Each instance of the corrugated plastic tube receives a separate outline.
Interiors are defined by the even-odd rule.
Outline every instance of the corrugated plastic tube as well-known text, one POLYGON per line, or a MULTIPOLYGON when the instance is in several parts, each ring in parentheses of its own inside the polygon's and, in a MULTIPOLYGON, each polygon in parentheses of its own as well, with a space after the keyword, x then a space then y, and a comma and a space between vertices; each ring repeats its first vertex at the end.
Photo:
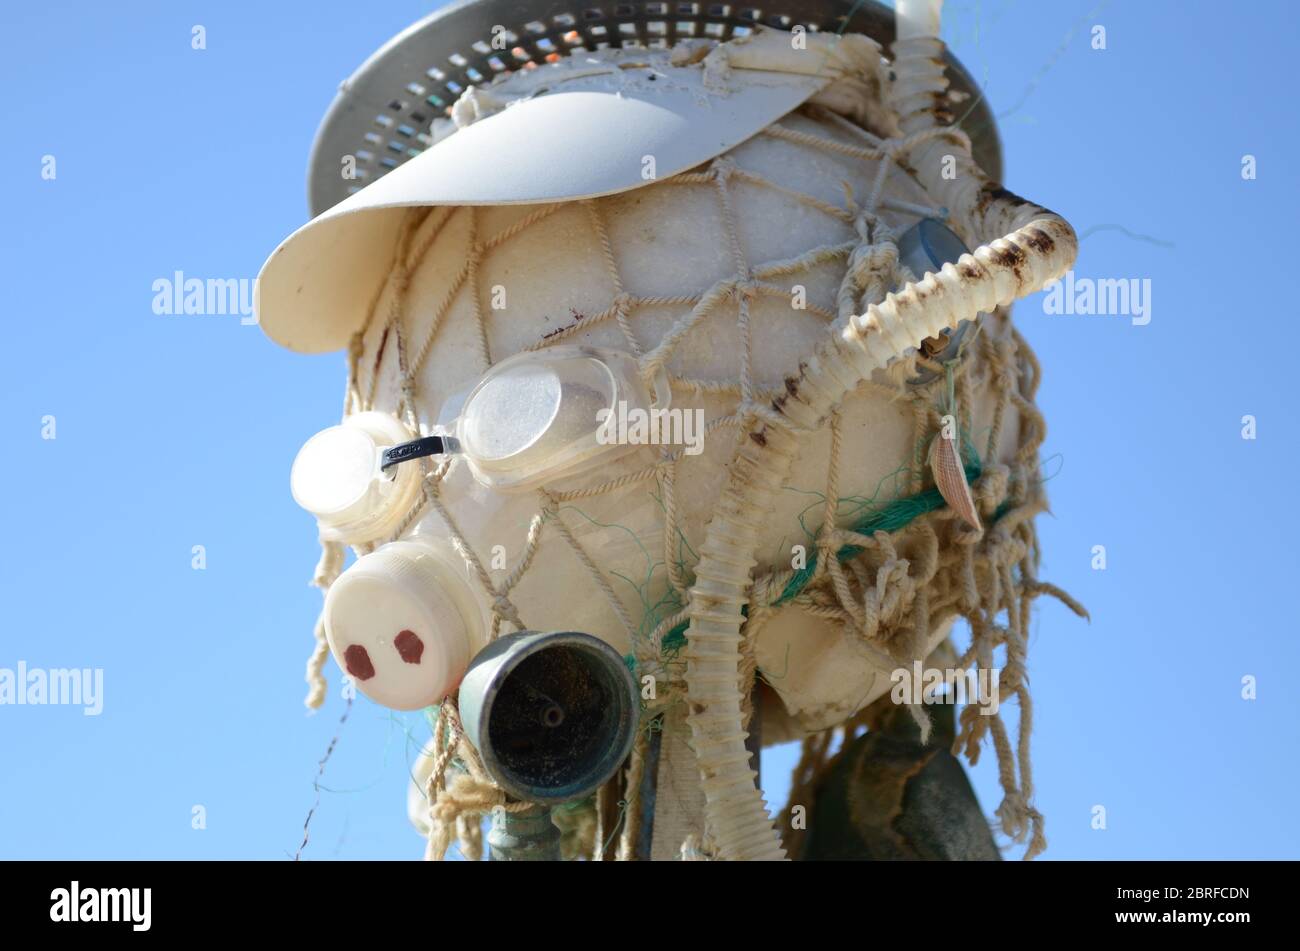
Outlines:
MULTIPOLYGON (((706 829, 715 854, 723 860, 780 860, 786 858, 749 764, 739 679, 740 632, 751 583, 758 535, 797 456, 799 434, 819 429, 831 411, 861 382, 923 340, 1041 288, 1071 267, 1078 247, 1073 228, 1061 218, 1001 190, 950 142, 935 140, 917 149, 910 163, 920 182, 984 243, 938 272, 893 293, 839 330, 787 382, 787 393, 753 424, 735 458, 701 550, 688 607, 690 618, 686 646, 688 719, 704 791, 706 829), (958 180, 944 180, 936 158, 958 152, 958 180)), ((942 45, 933 38, 917 37, 896 43, 896 98, 905 135, 933 125, 943 89, 942 45)))

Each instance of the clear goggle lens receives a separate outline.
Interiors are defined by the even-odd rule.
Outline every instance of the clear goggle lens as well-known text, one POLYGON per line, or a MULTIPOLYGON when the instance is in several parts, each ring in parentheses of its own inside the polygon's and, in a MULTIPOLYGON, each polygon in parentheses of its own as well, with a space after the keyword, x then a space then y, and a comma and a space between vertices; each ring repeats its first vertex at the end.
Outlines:
POLYGON ((567 346, 516 355, 494 366, 463 399, 458 417, 450 427, 477 480, 490 487, 517 488, 532 486, 599 461, 607 461, 634 448, 602 438, 606 416, 635 409, 647 412, 668 407, 670 393, 666 372, 658 374, 652 388, 644 384, 635 358, 620 352, 580 346, 567 346))
POLYGON ((302 446, 293 463, 290 476, 291 493, 297 503, 316 517, 322 538, 353 544, 375 540, 391 532, 395 523, 413 503, 420 481, 418 470, 381 472, 380 463, 383 448, 406 442, 412 436, 406 427, 388 413, 366 412, 349 416, 342 425, 331 427, 314 435, 302 446))

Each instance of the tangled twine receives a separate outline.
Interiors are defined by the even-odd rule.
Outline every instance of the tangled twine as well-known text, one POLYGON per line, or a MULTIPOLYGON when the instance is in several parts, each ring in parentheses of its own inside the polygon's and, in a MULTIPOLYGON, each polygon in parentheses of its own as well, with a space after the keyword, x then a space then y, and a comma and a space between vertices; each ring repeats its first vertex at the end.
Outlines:
MULTIPOLYGON (((1039 378, 1037 359, 1012 326, 1001 342, 981 333, 973 354, 963 354, 952 369, 954 409, 968 433, 973 375, 978 366, 985 384, 1000 394, 984 457, 994 459, 1007 406, 1013 405, 1020 413, 1019 445, 1010 464, 984 463, 971 488, 986 529, 971 530, 947 506, 924 512, 894 531, 868 534, 836 528, 829 514, 818 537, 818 561, 810 579, 789 601, 842 624, 847 637, 888 670, 925 660, 928 634, 951 617, 964 617, 971 630, 970 646, 952 665, 995 670, 994 648, 1005 647, 1006 660, 999 672, 999 688, 1020 703, 1018 731, 1014 747, 1000 712, 985 715, 975 704, 964 707, 952 751, 976 765, 984 738, 992 736, 1004 798, 995 812, 1003 832, 1017 843, 1027 843, 1024 858, 1033 858, 1046 848, 1042 815, 1033 805, 1033 784, 1029 745, 1033 715, 1025 668, 1031 605, 1039 594, 1051 595, 1084 619, 1088 612, 1064 591, 1037 579, 1039 549, 1032 518, 1047 507, 1037 464, 1046 424, 1032 402, 1039 378)), ((830 752, 837 740, 843 750, 865 721, 863 714, 805 739, 781 826, 786 848, 797 855, 804 834, 791 823, 794 806, 811 804, 821 778, 836 762, 830 752)), ((756 581, 755 607, 746 624, 741 682, 748 691, 757 674, 753 648, 759 633, 796 573, 787 571, 768 574, 756 581)), ((916 445, 924 446, 940 425, 934 384, 915 390, 899 384, 894 396, 913 404, 916 445)), ((827 499, 835 499, 838 441, 834 438, 827 499)), ((908 705, 927 741, 930 726, 921 704, 908 705)), ((1009 323, 1009 314, 997 313, 992 318, 1009 323)))

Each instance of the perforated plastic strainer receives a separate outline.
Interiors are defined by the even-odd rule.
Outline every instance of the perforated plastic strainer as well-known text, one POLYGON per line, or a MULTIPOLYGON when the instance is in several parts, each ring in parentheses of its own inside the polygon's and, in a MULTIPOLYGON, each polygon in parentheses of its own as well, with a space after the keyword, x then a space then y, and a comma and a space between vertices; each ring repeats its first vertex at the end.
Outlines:
MULTIPOLYGON (((589 0, 467 0, 443 8, 403 31, 378 50, 340 88, 318 131, 309 165, 309 204, 315 216, 433 145, 430 127, 469 85, 483 86, 498 75, 563 57, 576 48, 596 49, 634 45, 665 48, 684 38, 702 37, 723 40, 747 34, 760 24, 788 30, 799 24, 811 32, 861 32, 887 48, 895 38, 894 12, 880 3, 848 0, 781 0, 753 5, 679 2, 593 2, 589 0), (355 179, 343 177, 343 156, 355 157, 355 179)), ((970 74, 948 53, 945 60, 951 91, 965 95, 960 125, 971 138, 973 156, 993 181, 1002 180, 1001 147, 993 116, 970 74)))

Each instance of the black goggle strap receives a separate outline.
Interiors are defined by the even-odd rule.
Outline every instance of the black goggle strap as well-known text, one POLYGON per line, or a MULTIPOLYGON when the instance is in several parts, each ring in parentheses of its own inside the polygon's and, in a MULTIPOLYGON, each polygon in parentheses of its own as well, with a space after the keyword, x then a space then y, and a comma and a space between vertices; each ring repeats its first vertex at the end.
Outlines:
POLYGON ((381 471, 386 472, 391 468, 401 463, 414 459, 457 452, 459 448, 458 441, 449 436, 431 435, 399 444, 384 450, 381 456, 381 471))

